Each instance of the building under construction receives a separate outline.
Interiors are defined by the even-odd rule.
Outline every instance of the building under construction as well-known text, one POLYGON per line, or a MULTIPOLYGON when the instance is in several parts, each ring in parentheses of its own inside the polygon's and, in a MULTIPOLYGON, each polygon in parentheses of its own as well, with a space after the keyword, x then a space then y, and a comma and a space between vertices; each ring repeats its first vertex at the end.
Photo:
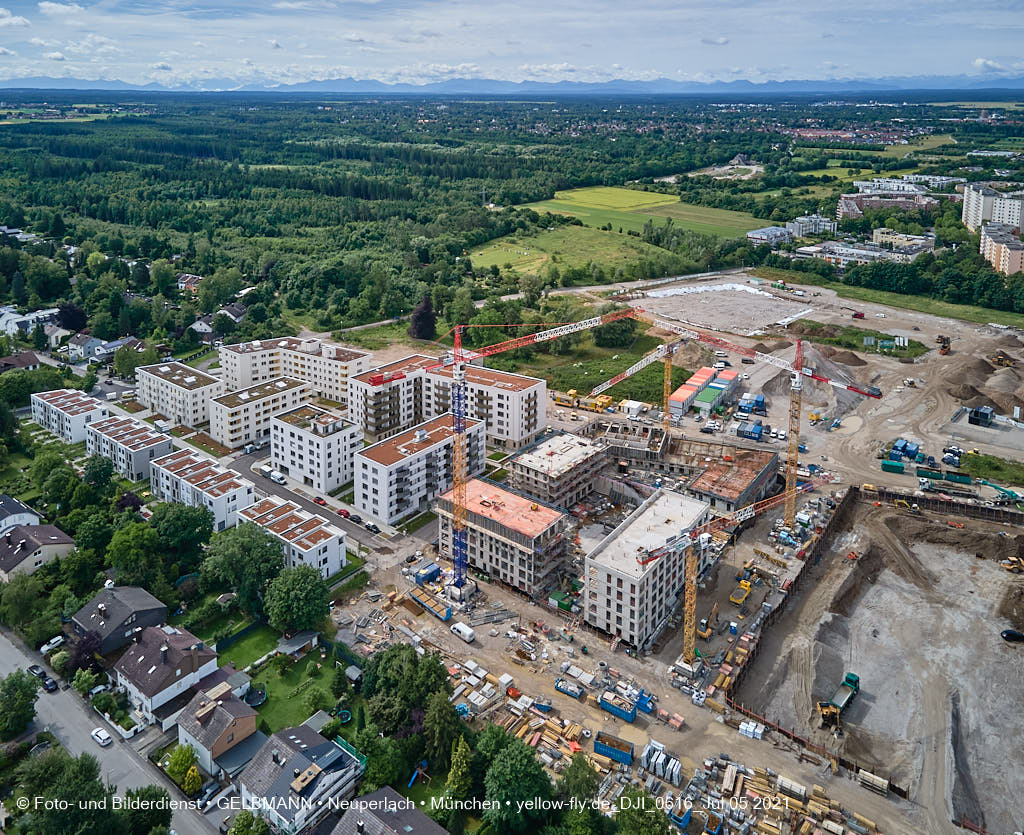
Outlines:
POLYGON ((595 488, 595 480, 608 461, 605 446, 587 438, 565 433, 561 433, 546 438, 537 444, 520 452, 512 458, 508 467, 511 486, 558 507, 571 508, 585 499, 595 488))

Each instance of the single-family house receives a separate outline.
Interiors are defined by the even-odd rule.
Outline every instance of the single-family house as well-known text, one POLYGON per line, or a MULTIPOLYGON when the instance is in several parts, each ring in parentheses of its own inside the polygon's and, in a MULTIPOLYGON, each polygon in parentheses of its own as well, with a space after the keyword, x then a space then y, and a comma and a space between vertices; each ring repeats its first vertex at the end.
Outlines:
POLYGON ((24 502, 4 494, 0 494, 0 535, 16 526, 26 526, 39 525, 43 518, 24 502))
POLYGON ((9 583, 15 574, 32 574, 43 565, 55 559, 66 555, 75 549, 75 540, 53 525, 19 525, 9 529, 0 536, 0 582, 9 583))
POLYGON ((239 302, 232 302, 217 310, 215 315, 223 315, 229 318, 237 324, 242 321, 247 311, 247 307, 239 302))
POLYGON ((129 644, 138 630, 163 624, 167 617, 167 606, 141 587, 112 585, 101 590, 72 617, 72 629, 76 635, 81 636, 90 631, 98 633, 100 640, 99 654, 105 656, 129 644))
POLYGON ((76 360, 84 360, 96 357, 98 351, 104 345, 104 341, 89 334, 81 333, 77 333, 68 340, 68 353, 69 359, 76 360))
POLYGON ((20 369, 33 370, 40 368, 40 362, 36 354, 32 351, 23 351, 4 357, 0 357, 0 374, 10 370, 20 369))
POLYGON ((448 835, 448 831, 417 808, 390 786, 351 800, 341 818, 329 835, 448 835))
POLYGON ((258 714, 254 709, 232 693, 229 682, 221 682, 204 692, 197 692, 177 717, 178 743, 191 745, 196 754, 198 765, 208 774, 216 776, 221 769, 216 765, 217 759, 257 732, 258 714))
POLYGON ((167 625, 147 627, 135 633, 133 640, 114 667, 117 685, 124 688, 133 707, 148 723, 156 720, 155 711, 192 687, 217 669, 217 653, 188 631, 167 625))

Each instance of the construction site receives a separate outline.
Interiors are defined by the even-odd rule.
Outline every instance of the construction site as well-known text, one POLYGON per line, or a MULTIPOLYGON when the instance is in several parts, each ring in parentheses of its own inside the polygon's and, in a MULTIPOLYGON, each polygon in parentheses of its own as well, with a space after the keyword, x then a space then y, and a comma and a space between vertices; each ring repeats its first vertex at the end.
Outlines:
POLYGON ((963 473, 965 455, 1020 456, 1021 341, 1015 332, 874 305, 849 307, 827 290, 794 298, 789 290, 743 283, 742 273, 729 280, 662 289, 631 302, 666 343, 627 373, 657 361, 667 365, 664 403, 611 406, 586 415, 564 432, 549 431, 508 459, 506 484, 467 478, 437 500, 440 536, 412 566, 399 562, 374 572, 369 589, 335 613, 340 637, 364 655, 394 642, 408 642, 447 658, 456 708, 471 722, 497 722, 528 743, 554 775, 582 750, 602 776, 601 797, 612 805, 625 786, 641 786, 660 801, 678 830, 693 833, 1013 833, 1023 826, 1016 799, 1024 789, 1024 771, 1015 766, 1024 720, 1015 704, 1024 683, 1021 650, 1004 632, 1024 629, 1024 493, 963 473), (810 317, 841 334, 849 319, 869 317, 887 333, 928 347, 914 358, 807 341, 821 330, 796 326, 810 317), (687 384, 712 395, 670 409, 669 369, 684 351, 708 365, 687 384))

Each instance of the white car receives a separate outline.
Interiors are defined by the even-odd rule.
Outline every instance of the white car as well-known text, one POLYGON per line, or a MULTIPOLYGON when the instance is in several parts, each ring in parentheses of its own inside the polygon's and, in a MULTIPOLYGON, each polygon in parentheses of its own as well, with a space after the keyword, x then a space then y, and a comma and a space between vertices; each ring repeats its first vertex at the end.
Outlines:
POLYGON ((741 374, 741 379, 745 380, 749 380, 750 379, 750 375, 746 373, 741 374))
POLYGON ((59 635, 52 638, 39 648, 39 652, 44 655, 48 654, 52 652, 62 645, 63 645, 65 640, 63 636, 59 635))
POLYGON ((787 438, 787 434, 785 430, 779 430, 778 432, 778 436, 779 440, 785 441, 787 438))
POLYGON ((98 726, 91 731, 91 735, 95 742, 101 747, 107 747, 113 742, 112 738, 106 730, 98 726))

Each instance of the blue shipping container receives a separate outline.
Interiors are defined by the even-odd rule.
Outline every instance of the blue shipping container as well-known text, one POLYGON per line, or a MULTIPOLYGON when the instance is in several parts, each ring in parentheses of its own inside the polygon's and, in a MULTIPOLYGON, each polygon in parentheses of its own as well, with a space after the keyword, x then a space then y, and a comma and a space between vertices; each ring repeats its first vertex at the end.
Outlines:
POLYGON ((892 449, 901 453, 901 455, 907 443, 905 439, 899 438, 894 444, 892 449))
POLYGON ((634 747, 632 743, 613 736, 602 731, 598 731, 594 739, 594 752, 626 765, 632 764, 634 753, 634 747))
POLYGON ((636 706, 623 697, 613 692, 605 691, 602 695, 599 703, 601 708, 623 720, 632 723, 636 717, 636 706))
POLYGON ((902 454, 894 449, 894 450, 890 451, 889 456, 889 460, 894 461, 902 461, 902 454))
POLYGON ((919 444, 915 443, 910 443, 908 442, 904 449, 904 453, 908 458, 915 459, 919 451, 919 444))
POLYGON ((436 563, 431 563, 418 570, 416 576, 416 584, 421 585, 436 580, 440 575, 440 566, 436 563))

